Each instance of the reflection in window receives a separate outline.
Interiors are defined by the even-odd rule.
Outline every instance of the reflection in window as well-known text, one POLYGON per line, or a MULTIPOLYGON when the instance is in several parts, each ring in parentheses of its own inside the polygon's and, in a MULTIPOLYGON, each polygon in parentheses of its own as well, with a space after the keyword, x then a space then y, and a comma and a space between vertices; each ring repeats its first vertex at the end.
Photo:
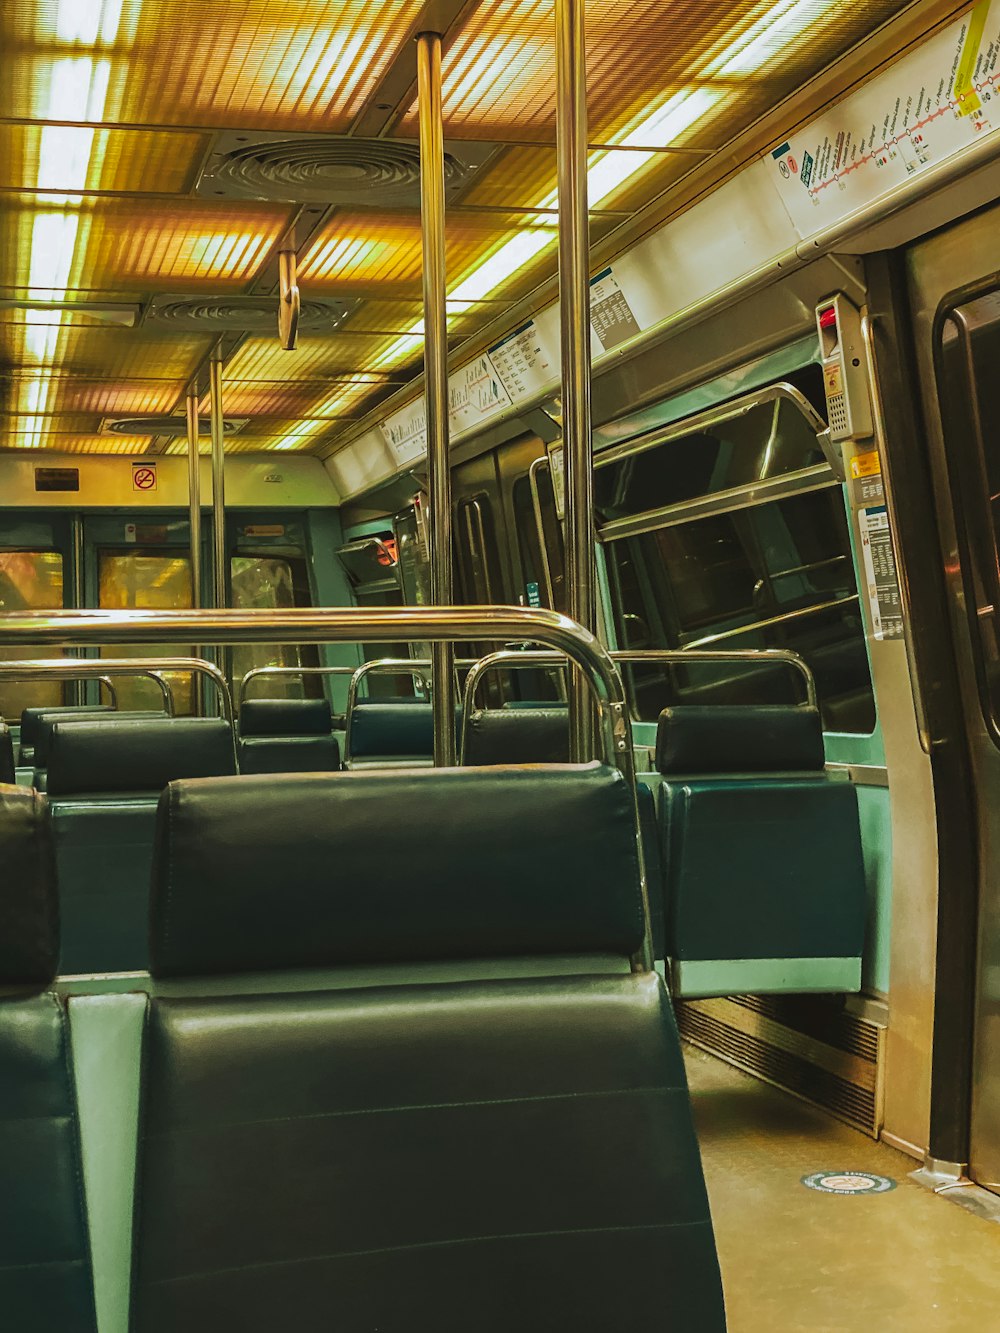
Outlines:
MULTIPOLYGON (((63 608, 63 560, 59 552, 31 550, 0 550, 0 611, 33 610, 53 610, 63 608)), ((58 706, 64 702, 64 687, 61 682, 0 682, 0 714, 10 722, 17 722, 25 707, 58 706)), ((38 658, 38 648, 26 645, 4 649, 4 661, 38 658)), ((60 650, 53 649, 52 656, 60 656, 60 650)))
MULTIPOLYGON (((876 720, 864 631, 841 489, 832 482, 827 486, 682 522, 658 514, 656 526, 641 534, 606 541, 619 644, 624 648, 789 649, 799 653, 814 671, 826 731, 872 732, 876 720)), ((766 703, 790 701, 799 687, 787 667, 685 666, 678 668, 635 666, 626 668, 637 718, 653 721, 670 702, 766 703)))
MULTIPOLYGON (((99 554, 99 607, 109 609, 183 610, 192 607, 190 557, 137 548, 125 550, 102 550, 99 554)), ((162 694, 154 682, 140 676, 115 678, 120 709, 162 709, 162 694)), ((101 656, 146 658, 198 655, 193 647, 166 643, 107 647, 101 649, 101 656)), ((174 698, 175 710, 178 714, 192 713, 194 691, 190 675, 167 673, 174 698)))
MULTIPOLYGON (((232 605, 237 609, 279 610, 311 605, 305 560, 299 557, 243 554, 231 559, 232 605)), ((319 655, 316 645, 259 644, 236 646, 232 651, 232 668, 234 687, 250 670, 268 666, 297 667, 319 666, 319 655)), ((286 698, 320 697, 324 690, 318 677, 279 677, 255 687, 255 697, 286 698)))

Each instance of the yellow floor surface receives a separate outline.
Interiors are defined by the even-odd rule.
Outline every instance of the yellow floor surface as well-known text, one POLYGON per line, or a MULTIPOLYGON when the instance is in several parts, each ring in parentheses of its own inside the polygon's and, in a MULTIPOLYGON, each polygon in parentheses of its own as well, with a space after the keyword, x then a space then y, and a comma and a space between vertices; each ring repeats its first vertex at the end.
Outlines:
POLYGON ((929 1192, 907 1178, 917 1162, 691 1047, 684 1050, 725 1287, 730 1333, 1000 1333, 1000 1226, 929 1192), (825 1195, 806 1188, 800 1178, 817 1171, 865 1171, 893 1178, 898 1187, 884 1194, 851 1196, 825 1195))

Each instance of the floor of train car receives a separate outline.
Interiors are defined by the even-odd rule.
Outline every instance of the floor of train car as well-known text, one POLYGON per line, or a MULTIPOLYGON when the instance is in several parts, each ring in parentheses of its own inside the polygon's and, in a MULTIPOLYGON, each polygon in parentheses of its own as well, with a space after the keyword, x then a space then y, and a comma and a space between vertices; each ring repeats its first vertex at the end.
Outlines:
POLYGON ((729 1333, 961 1333, 998 1327, 1000 1313, 1000 1226, 927 1191, 908 1178, 917 1163, 888 1146, 873 1141, 815 1109, 687 1045, 685 1056, 725 1287, 729 1333), (887 1176, 898 1182, 894 1190, 880 1194, 848 1196, 817 1193, 802 1184, 802 1177, 816 1172, 853 1170, 887 1176))

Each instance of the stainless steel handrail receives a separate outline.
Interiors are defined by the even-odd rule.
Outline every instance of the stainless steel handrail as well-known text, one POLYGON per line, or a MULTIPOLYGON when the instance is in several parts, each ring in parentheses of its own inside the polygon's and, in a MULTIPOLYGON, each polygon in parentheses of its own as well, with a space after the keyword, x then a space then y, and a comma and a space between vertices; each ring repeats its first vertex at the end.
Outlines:
POLYGON ((545 468, 551 473, 551 465, 547 455, 541 455, 534 459, 528 470, 529 491, 531 496, 534 520, 547 599, 549 606, 555 606, 554 589, 545 532, 538 478, 539 472, 545 468))
POLYGON ((683 651, 688 652, 697 650, 704 646, 747 634, 779 624, 785 623, 859 601, 859 594, 850 594, 845 596, 799 608, 715 634, 705 636, 690 643, 683 651))
POLYGON ((236 696, 237 708, 241 707, 251 682, 258 678, 322 676, 351 676, 357 668, 347 665, 338 666, 313 666, 309 667, 277 666, 267 666, 252 669, 245 674, 239 684, 236 696))
MULTIPOLYGON (((232 726, 233 718, 232 701, 228 685, 220 670, 211 663, 195 658, 179 657, 175 658, 155 658, 153 666, 136 667, 135 659, 114 659, 108 658, 38 659, 0 662, 0 680, 14 679, 37 680, 67 680, 95 678, 110 684, 106 677, 147 677, 155 680, 163 695, 165 710, 169 716, 174 716, 174 701, 170 683, 159 673, 173 672, 205 675, 212 680, 220 694, 225 718, 232 726)), ((72 617, 84 613, 66 612, 60 614, 72 617)), ((53 642, 48 637, 42 642, 53 642)))
POLYGON ((768 403, 789 402, 799 411, 816 437, 821 450, 830 463, 828 426, 801 391, 787 381, 779 381, 653 430, 602 450, 595 454, 594 467, 600 468, 677 439, 703 432, 713 427, 744 416, 753 410, 768 403))
MULTIPOLYGON (((697 651, 678 649, 614 650, 609 653, 614 662, 627 665, 643 663, 673 665, 710 664, 748 664, 786 665, 799 672, 804 679, 807 705, 816 708, 818 696, 813 672, 803 658, 791 650, 782 649, 697 651)), ((564 668, 567 664, 565 656, 550 652, 501 650, 485 656, 472 666, 466 678, 463 699, 460 762, 464 762, 468 721, 474 709, 476 690, 484 675, 492 669, 564 668)))
MULTIPOLYGON (((622 679, 609 653, 594 635, 562 613, 539 608, 471 606, 467 607, 298 608, 279 611, 223 609, 171 611, 90 609, 37 612, 16 611, 0 613, 0 646, 36 643, 91 645, 122 643, 205 642, 226 644, 364 642, 537 642, 567 654, 579 667, 595 693, 606 755, 635 791, 635 772, 630 721, 622 679)), ((647 887, 636 805, 634 830, 642 885, 645 940, 631 962, 637 972, 652 968, 652 941, 647 887)), ((206 663, 214 679, 221 673, 206 663)), ((228 686, 224 693, 232 716, 228 686)))

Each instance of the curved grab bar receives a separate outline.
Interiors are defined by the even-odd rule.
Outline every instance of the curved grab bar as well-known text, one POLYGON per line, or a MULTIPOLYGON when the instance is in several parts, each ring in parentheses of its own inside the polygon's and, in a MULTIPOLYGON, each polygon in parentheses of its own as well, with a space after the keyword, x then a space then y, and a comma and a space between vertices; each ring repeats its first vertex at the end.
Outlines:
MULTIPOLYGON (((0 646, 35 643, 89 645, 124 643, 216 643, 229 646, 242 644, 352 642, 537 642, 564 653, 578 665, 596 695, 606 755, 635 790, 634 757, 626 698, 621 676, 607 650, 594 635, 566 615, 541 608, 470 606, 466 607, 300 608, 281 610, 202 609, 181 611, 101 610, 12 611, 0 613, 0 646)), ((650 971, 653 957, 648 896, 637 808, 634 802, 636 848, 641 875, 644 928, 643 945, 631 960, 634 971, 650 971)), ((225 694, 232 721, 231 700, 227 687, 225 694)))
POLYGON ((153 667, 137 666, 135 659, 96 658, 92 659, 40 659, 0 662, 0 680, 70 680, 95 678, 110 685, 110 677, 142 676, 154 679, 163 694, 165 709, 169 717, 174 715, 174 701, 170 683, 159 673, 168 671, 201 674, 211 679, 219 693, 225 718, 231 726, 233 722, 232 701, 227 682, 219 669, 209 662, 194 658, 179 657, 175 658, 157 658, 153 667))

